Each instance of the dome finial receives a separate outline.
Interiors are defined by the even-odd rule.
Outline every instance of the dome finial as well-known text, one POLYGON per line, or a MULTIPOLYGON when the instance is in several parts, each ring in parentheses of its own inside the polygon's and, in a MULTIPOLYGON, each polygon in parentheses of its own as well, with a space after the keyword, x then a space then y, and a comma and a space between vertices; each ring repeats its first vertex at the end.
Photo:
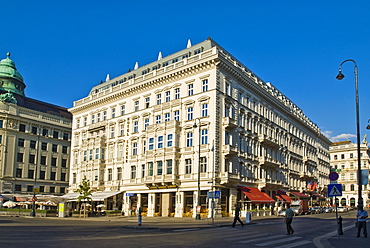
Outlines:
POLYGON ((7 57, 10 58, 10 54, 11 56, 10 52, 7 52, 7 57))

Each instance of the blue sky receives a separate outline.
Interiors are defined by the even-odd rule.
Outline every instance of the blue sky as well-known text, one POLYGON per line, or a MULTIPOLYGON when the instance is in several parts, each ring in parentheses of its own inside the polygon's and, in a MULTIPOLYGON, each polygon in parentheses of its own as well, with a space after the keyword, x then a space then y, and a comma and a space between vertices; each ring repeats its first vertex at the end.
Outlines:
POLYGON ((160 50, 164 56, 185 48, 189 38, 195 45, 210 36, 265 81, 273 84, 304 111, 307 116, 321 128, 333 141, 350 139, 355 142, 356 129, 355 118, 355 91, 353 63, 348 62, 343 65, 343 73, 347 76, 341 82, 335 79, 341 62, 350 58, 356 60, 359 70, 359 80, 361 137, 368 132, 365 128, 370 117, 370 9, 370 1, 363 0, 353 1, 346 0, 276 1, 262 1, 242 0, 238 1, 204 0, 170 1, 164 0, 150 1, 144 0, 130 1, 66 0, 62 1, 46 0, 30 1, 13 0, 0 2, 1 16, 0 59, 6 58, 6 52, 11 52, 11 58, 26 81, 26 96, 69 108, 73 106, 73 102, 87 96, 91 88, 105 78, 108 72, 112 78, 133 69, 135 62, 144 65, 156 60, 160 50))

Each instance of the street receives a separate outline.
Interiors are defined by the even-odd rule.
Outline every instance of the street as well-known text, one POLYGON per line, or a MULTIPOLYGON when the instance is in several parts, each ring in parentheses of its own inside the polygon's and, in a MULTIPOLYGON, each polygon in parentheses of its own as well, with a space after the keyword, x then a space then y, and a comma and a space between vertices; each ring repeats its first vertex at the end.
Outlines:
MULTIPOLYGON (((145 217, 143 223, 143 228, 136 228, 137 224, 134 219, 90 220, 71 219, 45 218, 0 217, 0 230, 1 236, 0 247, 99 247, 246 247, 315 247, 312 240, 317 237, 336 230, 335 213, 330 213, 295 217, 293 223, 294 235, 285 235, 285 225, 282 217, 277 217, 258 219, 252 224, 233 228, 229 225, 222 225, 218 228, 213 226, 181 228, 161 222, 161 217, 146 220, 153 221, 152 228, 145 228, 145 217)), ((344 224, 353 223, 355 211, 341 214, 344 224)))

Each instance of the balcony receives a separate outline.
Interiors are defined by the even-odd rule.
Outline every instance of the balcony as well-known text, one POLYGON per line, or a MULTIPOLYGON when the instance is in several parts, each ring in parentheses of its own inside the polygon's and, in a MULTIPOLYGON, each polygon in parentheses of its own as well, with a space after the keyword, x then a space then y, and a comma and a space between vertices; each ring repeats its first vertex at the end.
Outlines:
POLYGON ((237 122, 236 120, 229 117, 223 117, 222 120, 222 125, 226 128, 236 128, 237 126, 237 122))
POLYGON ((264 145, 266 146, 273 147, 279 147, 279 143, 278 145, 277 140, 264 134, 259 134, 258 137, 259 142, 264 145))
POLYGON ((161 175, 149 176, 145 178, 145 183, 148 188, 153 189, 161 189, 178 187, 181 183, 179 179, 179 176, 174 174, 167 174, 165 175, 161 175))
POLYGON ((234 154, 234 155, 238 153, 238 151, 237 147, 230 145, 223 145, 222 148, 222 152, 226 154, 226 155, 229 154, 234 154))
POLYGON ((275 168, 280 166, 280 162, 277 160, 270 157, 264 156, 260 156, 259 158, 258 156, 258 161, 260 166, 266 166, 275 168))

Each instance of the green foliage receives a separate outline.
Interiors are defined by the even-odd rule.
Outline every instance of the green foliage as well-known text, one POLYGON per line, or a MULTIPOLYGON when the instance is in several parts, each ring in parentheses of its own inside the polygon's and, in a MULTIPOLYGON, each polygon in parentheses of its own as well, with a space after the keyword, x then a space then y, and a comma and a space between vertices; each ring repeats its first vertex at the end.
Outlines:
POLYGON ((78 202, 84 201, 83 202, 87 201, 91 201, 92 199, 91 197, 92 193, 90 185, 90 183, 85 176, 82 181, 80 185, 79 185, 77 190, 75 190, 75 193, 79 193, 80 194, 77 199, 78 202))

